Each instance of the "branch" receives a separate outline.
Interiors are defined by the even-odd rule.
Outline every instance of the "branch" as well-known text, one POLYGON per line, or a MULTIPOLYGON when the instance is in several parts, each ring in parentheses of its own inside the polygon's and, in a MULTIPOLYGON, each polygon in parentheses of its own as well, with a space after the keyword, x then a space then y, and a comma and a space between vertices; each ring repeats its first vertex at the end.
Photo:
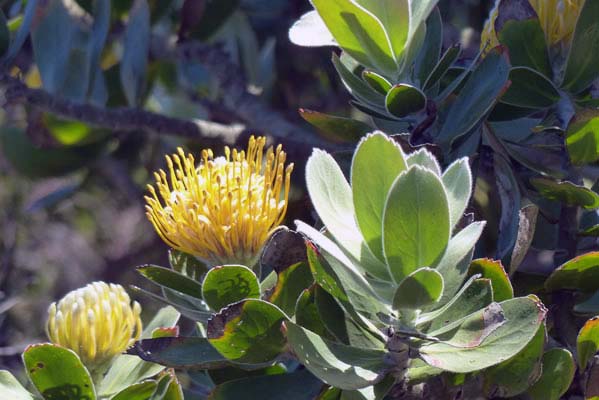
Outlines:
POLYGON ((199 62, 207 69, 220 86, 223 95, 220 101, 225 109, 246 123, 249 128, 269 135, 283 142, 293 142, 304 147, 313 147, 330 148, 331 144, 322 139, 313 132, 291 123, 277 111, 272 109, 259 97, 251 93, 247 89, 248 85, 240 68, 232 61, 227 53, 218 46, 192 42, 177 45, 159 37, 153 37, 151 51, 153 56, 160 59, 171 59, 178 58, 188 63, 199 62))
POLYGON ((224 143, 235 143, 245 129, 242 125, 227 125, 201 120, 187 120, 170 117, 136 108, 108 108, 100 107, 89 104, 83 104, 59 98, 41 89, 31 89, 18 79, 7 75, 0 75, 0 88, 4 93, 4 107, 16 104, 26 104, 61 117, 81 121, 91 125, 108 129, 118 132, 143 131, 163 135, 173 135, 202 141, 205 145, 216 145, 224 143))

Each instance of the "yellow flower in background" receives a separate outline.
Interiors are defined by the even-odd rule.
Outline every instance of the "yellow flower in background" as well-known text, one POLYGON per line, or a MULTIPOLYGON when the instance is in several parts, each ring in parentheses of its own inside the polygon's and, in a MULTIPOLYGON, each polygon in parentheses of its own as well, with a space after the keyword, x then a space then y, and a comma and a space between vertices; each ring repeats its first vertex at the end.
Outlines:
POLYGON ((102 282, 94 282, 82 288, 69 292, 57 303, 52 303, 49 308, 46 329, 49 339, 53 343, 72 350, 78 354, 84 364, 92 371, 97 371, 106 368, 114 357, 122 353, 141 335, 142 325, 140 317, 141 309, 139 303, 131 301, 129 296, 121 285, 102 282))
POLYGON ((285 167, 286 155, 280 144, 275 150, 272 146, 264 152, 266 137, 251 137, 246 151, 237 151, 225 146, 225 156, 214 158, 212 150, 202 150, 202 162, 197 166, 193 155, 184 153, 179 147, 178 153, 166 157, 168 174, 162 170, 155 174, 156 184, 147 186, 151 196, 146 196, 146 208, 148 217, 163 240, 171 247, 195 256, 213 265, 234 264, 253 266, 264 244, 274 229, 283 221, 286 211, 293 163, 285 167))
MULTIPOLYGON (((581 9, 584 4, 584 0, 529 0, 529 2, 536 12, 545 35, 548 45, 551 47, 559 45, 565 48, 569 47, 581 9)), ((481 38, 481 47, 488 46, 487 49, 493 48, 499 44, 497 39, 494 25, 498 14, 498 7, 501 0, 497 0, 488 20, 486 21, 481 38)))

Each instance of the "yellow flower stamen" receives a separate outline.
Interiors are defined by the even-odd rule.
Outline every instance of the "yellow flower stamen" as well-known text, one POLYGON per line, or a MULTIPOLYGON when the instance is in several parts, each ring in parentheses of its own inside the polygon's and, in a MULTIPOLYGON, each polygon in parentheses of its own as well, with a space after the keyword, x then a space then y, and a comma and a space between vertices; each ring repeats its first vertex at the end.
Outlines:
POLYGON ((184 153, 180 147, 177 153, 166 157, 168 174, 162 170, 155 174, 156 185, 147 185, 150 195, 145 197, 147 216, 162 239, 171 247, 195 256, 213 265, 237 263, 252 266, 265 242, 274 229, 283 222, 286 211, 293 163, 285 167, 286 154, 280 145, 275 149, 269 147, 264 154, 266 138, 251 136, 247 151, 238 151, 225 146, 224 157, 215 158, 211 149, 201 151, 201 164, 196 165, 193 155, 184 153))
POLYGON ((142 329, 142 325, 140 317, 141 307, 136 301, 132 303, 129 296, 122 286, 103 282, 94 282, 82 288, 70 292, 57 303, 52 303, 49 308, 46 329, 48 337, 51 342, 70 349, 76 352, 87 367, 93 371, 102 370, 113 358, 121 353, 140 337, 142 329))
MULTIPOLYGON (((584 0, 529 0, 529 2, 536 12, 548 43, 550 47, 559 45, 564 49, 569 47, 584 0)), ((481 40, 481 46, 489 49, 495 47, 499 44, 497 39, 494 25, 498 14, 498 5, 501 0, 497 0, 495 5, 483 29, 481 40)))

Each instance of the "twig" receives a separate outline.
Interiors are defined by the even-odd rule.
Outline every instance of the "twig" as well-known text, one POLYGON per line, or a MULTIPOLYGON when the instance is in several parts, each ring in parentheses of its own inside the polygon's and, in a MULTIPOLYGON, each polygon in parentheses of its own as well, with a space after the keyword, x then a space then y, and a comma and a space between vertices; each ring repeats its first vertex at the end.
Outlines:
POLYGON ((4 93, 4 107, 20 103, 27 104, 61 117, 77 120, 96 126, 122 132, 139 131, 151 132, 156 134, 173 135, 199 140, 209 145, 223 143, 234 143, 244 130, 243 125, 227 125, 201 120, 186 120, 170 117, 136 108, 105 108, 92 105, 78 103, 57 97, 41 89, 31 89, 18 79, 7 75, 1 75, 0 80, 0 88, 4 93))

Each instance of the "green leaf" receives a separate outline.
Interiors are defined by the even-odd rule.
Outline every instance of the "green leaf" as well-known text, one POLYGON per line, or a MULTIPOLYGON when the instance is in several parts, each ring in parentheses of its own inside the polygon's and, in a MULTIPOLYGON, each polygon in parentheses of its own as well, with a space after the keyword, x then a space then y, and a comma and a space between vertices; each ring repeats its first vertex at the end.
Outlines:
MULTIPOLYGON (((363 236, 371 251, 382 263, 385 259, 383 252, 382 236, 383 228, 383 212, 388 193, 397 176, 407 168, 404 154, 400 146, 381 132, 375 132, 364 138, 358 145, 353 157, 351 169, 351 186, 357 223, 363 236)), ((385 268, 375 275, 383 280, 389 280, 389 275, 385 268)))
POLYGON ((576 367, 572 355, 568 350, 561 348, 554 348, 547 351, 543 356, 543 371, 540 378, 528 391, 531 400, 560 400, 570 386, 573 380, 576 367))
POLYGON ((135 0, 132 8, 129 14, 129 19, 124 33, 123 54, 120 66, 120 77, 122 86, 128 102, 130 106, 135 106, 139 105, 143 93, 145 89, 145 85, 151 32, 150 27, 150 11, 147 0, 135 0))
POLYGON ((131 348, 127 352, 127 354, 139 357, 145 361, 157 364, 171 368, 190 368, 205 369, 220 368, 230 364, 230 362, 214 348, 206 338, 196 337, 162 337, 164 338, 146 339, 139 341, 131 348))
POLYGON ((554 271, 545 282, 545 287, 548 291, 552 291, 564 289, 579 290, 584 291, 593 292, 599 289, 599 252, 590 252, 574 258, 563 264, 554 271))
POLYGON ((450 225, 453 229, 456 225, 461 220, 469 202, 473 187, 472 176, 468 158, 462 158, 452 163, 445 171, 442 176, 442 181, 445 188, 448 199, 450 214, 450 225))
POLYGON ((372 69, 380 71, 386 75, 393 76, 398 68, 389 37, 379 19, 372 13, 352 0, 310 0, 341 48, 361 64, 372 69))
POLYGON ((428 92, 428 90, 432 88, 440 82, 445 75, 449 69, 459 57, 461 53, 461 49, 460 45, 453 45, 447 49, 438 62, 435 67, 427 78, 423 86, 424 90, 428 92))
POLYGON ((55 398, 60 394, 66 393, 77 398, 86 398, 90 400, 96 400, 96 394, 91 376, 80 360, 76 353, 71 350, 52 344, 38 344, 29 346, 23 354, 23 360, 26 371, 29 378, 39 392, 45 399, 50 400, 55 398))
POLYGON ((316 303, 316 292, 317 288, 321 288, 317 285, 313 285, 312 287, 303 291, 297 302, 295 312, 295 320, 297 324, 306 328, 320 336, 334 338, 328 331, 325 323, 320 316, 319 309, 316 303))
POLYGON ((292 26, 289 31, 289 38, 292 43, 301 46, 338 46, 333 36, 316 10, 312 10, 301 16, 292 26))
POLYGON ((383 236, 384 252, 391 275, 398 282, 420 267, 431 266, 442 256, 449 240, 450 232, 449 209, 447 197, 441 180, 435 173, 415 165, 397 178, 390 191, 387 199, 383 216, 383 236))
POLYGON ((589 210, 599 208, 599 194, 583 186, 580 186, 568 181, 558 182, 544 178, 537 178, 529 180, 532 184, 539 192, 542 196, 548 199, 565 203, 572 206, 579 206, 589 210))
POLYGON ((157 387, 151 398, 148 400, 183 400, 183 391, 181 386, 173 370, 167 370, 161 377, 158 381, 157 387))
POLYGON ((342 59, 333 52, 332 58, 332 62, 343 83, 350 94, 363 103, 377 110, 381 113, 385 114, 385 97, 373 89, 350 70, 344 61, 350 57, 342 55, 342 59))
POLYGON ((347 312, 351 312, 354 308, 365 315, 375 317, 378 312, 385 312, 389 311, 383 304, 368 282, 355 267, 351 261, 347 259, 336 245, 319 232, 300 221, 296 221, 299 231, 305 234, 319 246, 323 259, 319 258, 314 248, 308 248, 308 258, 314 279, 321 287, 342 303, 347 312))
POLYGON ((572 93, 578 93, 588 88, 599 75, 599 70, 596 65, 599 65, 599 28, 596 21, 599 20, 599 4, 595 1, 585 1, 579 16, 574 33, 566 66, 562 87, 572 93))
POLYGON ((398 84, 390 88, 386 96, 386 108, 388 112, 396 117, 401 118, 407 117, 409 115, 423 110, 426 106, 426 95, 416 87, 403 83, 402 84, 398 84))
POLYGON ((33 395, 26 390, 12 374, 8 371, 4 370, 0 370, 0 398, 6 399, 17 400, 34 400, 33 395))
POLYGON ((599 350, 599 317, 594 317, 596 318, 589 319, 581 329, 577 338, 577 346, 578 364, 581 371, 585 370, 590 360, 599 350))
MULTIPOLYGON (((105 397, 121 391, 129 386, 158 374, 165 368, 160 365, 146 362, 138 357, 129 355, 119 355, 113 362, 110 368, 99 385, 98 392, 101 397, 105 397)), ((176 325, 180 315, 173 307, 164 307, 158 311, 154 317, 142 332, 141 339, 151 338, 154 331, 159 328, 164 327, 168 328, 176 325)))
POLYGON ((260 298, 260 285, 256 276, 252 270, 244 266, 238 265, 228 265, 213 268, 207 273, 202 284, 202 294, 204 299, 211 309, 216 310, 220 310, 224 307, 242 300, 250 298, 260 298))
POLYGON ((143 276, 162 287, 168 288, 180 292, 197 299, 202 299, 202 285, 198 282, 186 276, 171 269, 152 265, 146 265, 137 268, 137 271, 143 276))
POLYGON ((389 90, 391 89, 392 85, 387 79, 380 75, 372 71, 364 70, 362 73, 362 79, 374 90, 378 92, 383 95, 386 95, 389 90))
POLYGON ((292 373, 252 377, 230 381, 217 386, 210 394, 208 398, 209 400, 253 399, 284 400, 308 400, 315 399, 322 390, 323 383, 306 370, 300 370, 292 373))
POLYGON ((169 264, 172 269, 188 277, 197 281, 200 281, 204 274, 208 272, 209 268, 203 263, 199 261, 193 256, 178 250, 170 249, 168 254, 169 264))
POLYGON ((490 280, 492 285, 494 301, 502 301, 510 299, 514 297, 514 291, 508 276, 500 260, 492 260, 487 258, 485 259, 481 259, 473 260, 469 268, 468 273, 470 275, 480 274, 482 277, 490 280))
POLYGON ((134 384, 121 391, 111 398, 111 400, 146 400, 150 399, 152 395, 155 391, 157 387, 157 381, 149 380, 140 383, 134 384))
POLYGON ((515 67, 510 70, 509 77, 511 84, 509 88, 501 98, 501 102, 514 106, 519 107, 535 109, 541 109, 550 107, 556 104, 560 99, 560 93, 550 80, 539 72, 527 67, 515 67))
POLYGON ((414 70, 414 74, 421 88, 425 88, 425 83, 437 65, 440 59, 443 39, 443 24, 440 11, 437 7, 426 20, 426 37, 415 61, 414 70))
POLYGON ((487 336, 478 346, 461 348, 445 343, 438 343, 426 344, 420 348, 420 353, 424 360, 431 365, 451 372, 464 373, 473 372, 492 366, 509 359, 520 352, 533 338, 536 334, 540 325, 544 321, 546 310, 537 298, 525 297, 508 300, 500 303, 506 321, 487 336))
POLYGON ((306 166, 306 180, 308 190, 313 206, 326 227, 337 243, 355 259, 359 261, 376 276, 382 275, 384 266, 369 250, 355 220, 354 206, 352 195, 352 191, 339 166, 331 155, 319 149, 315 149, 309 159, 306 166))
POLYGON ((309 266, 307 262, 301 262, 292 265, 278 273, 277 283, 273 289, 268 295, 267 300, 278 307, 289 316, 293 316, 298 298, 304 290, 312 285, 314 281, 309 266))
POLYGON ((163 295, 159 295, 144 289, 134 286, 130 286, 131 290, 135 293, 144 295, 164 305, 172 306, 173 307, 184 316, 192 320, 204 323, 207 321, 211 314, 205 305, 203 306, 198 300, 186 295, 167 289, 163 289, 163 295))
POLYGON ((393 308, 397 310, 408 309, 416 310, 430 305, 436 302, 440 299, 443 292, 443 276, 434 270, 429 268, 422 268, 415 271, 402 280, 398 286, 393 301, 393 308))
POLYGON ((409 154, 406 159, 408 167, 413 167, 411 166, 417 165, 427 169, 433 171, 436 175, 441 176, 441 168, 438 161, 434 155, 425 148, 422 148, 418 150, 409 154))
POLYGON ((511 253, 517 240, 518 233, 521 202, 521 193, 514 173, 514 169, 508 159, 498 154, 494 158, 495 181, 498 197, 500 201, 501 209, 499 221, 499 231, 497 243, 497 251, 495 257, 499 259, 507 259, 511 253))
POLYGON ((0 57, 2 57, 7 51, 10 45, 10 32, 7 25, 7 21, 4 12, 0 10, 0 57))
POLYGON ((472 277, 460 290, 456 295, 440 308, 431 312, 421 314, 416 321, 417 326, 427 326, 426 332, 438 330, 473 313, 489 305, 493 302, 493 295, 491 283, 488 279, 479 279, 472 277))
POLYGON ((281 331, 281 323, 287 319, 284 313, 277 307, 267 302, 256 299, 247 299, 224 308, 210 319, 207 326, 207 336, 211 344, 225 357, 230 360, 242 363, 262 363, 272 361, 283 351, 285 344, 285 339, 281 331))
POLYGON ((332 342, 325 339, 291 322, 286 322, 286 333, 289 344, 302 364, 311 372, 327 384, 343 389, 350 390, 357 389, 369 386, 376 382, 389 367, 383 362, 388 351, 375 349, 362 349, 332 342))
POLYGON ((437 338, 442 343, 447 344, 456 348, 465 349, 479 347, 486 339, 491 334, 507 322, 502 308, 498 303, 492 302, 488 306, 458 320, 449 323, 439 329, 430 331, 429 335, 437 338))
POLYGON ((566 143, 569 156, 574 164, 581 165, 594 162, 599 160, 599 113, 593 109, 584 109, 577 112, 570 122, 566 134, 566 143))
POLYGON ((47 6, 46 12, 39 24, 36 24, 31 34, 31 41, 36 63, 45 89, 52 93, 58 93, 64 88, 69 68, 68 69, 69 56, 74 45, 74 41, 77 34, 77 26, 70 15, 62 1, 52 0, 47 6))
POLYGON ((534 337, 524 349, 510 359, 483 371, 483 385, 487 398, 494 398, 499 397, 504 398, 516 396, 526 391, 541 375, 542 365, 541 361, 546 340, 546 329, 542 323, 534 337))
POLYGON ((410 27, 410 13, 408 0, 355 0, 354 2, 359 5, 379 19, 385 32, 388 36, 390 43, 393 56, 398 63, 401 59, 408 39, 408 35, 410 27))
POLYGON ((510 61, 514 67, 522 66, 531 68, 549 77, 552 75, 552 71, 549 60, 549 56, 544 32, 536 12, 528 0, 513 0, 499 2, 497 17, 495 21, 495 29, 498 41, 509 49, 510 61))
POLYGON ((444 304, 451 299, 461 286, 467 274, 467 270, 472 258, 475 246, 482 233, 485 226, 485 222, 473 222, 450 239, 445 252, 439 262, 432 266, 444 277, 444 293, 439 304, 444 304))
POLYGON ((315 111, 300 108, 299 112, 302 118, 314 126, 323 137, 329 140, 337 142, 345 142, 354 143, 360 140, 364 135, 373 130, 371 126, 363 122, 354 119, 346 118, 325 114, 315 111))
POLYGON ((508 81, 510 66, 506 50, 501 47, 497 47, 488 54, 472 73, 447 113, 447 117, 435 141, 446 147, 448 147, 457 139, 467 134, 489 113, 506 87, 508 81))

